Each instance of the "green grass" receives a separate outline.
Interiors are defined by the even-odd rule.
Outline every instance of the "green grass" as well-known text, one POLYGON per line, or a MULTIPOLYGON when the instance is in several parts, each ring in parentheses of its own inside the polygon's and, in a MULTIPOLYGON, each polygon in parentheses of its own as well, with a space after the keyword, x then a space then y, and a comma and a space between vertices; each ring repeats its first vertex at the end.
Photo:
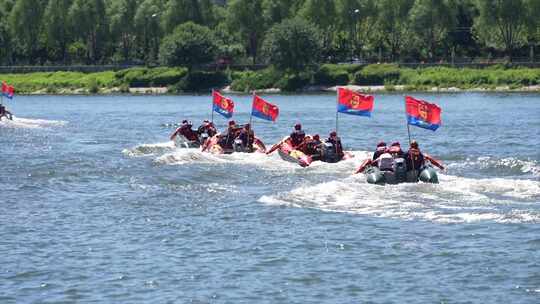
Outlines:
POLYGON ((41 90, 45 90, 49 93, 57 92, 61 89, 74 89, 85 88, 90 89, 96 87, 110 87, 114 85, 115 81, 114 74, 116 73, 108 70, 107 72, 91 73, 87 74, 78 72, 42 72, 22 74, 0 74, 0 79, 4 80, 15 87, 17 93, 29 93, 41 90))
POLYGON ((259 89, 278 88, 284 91, 297 91, 309 85, 328 86, 353 84, 362 85, 384 85, 388 91, 395 90, 395 85, 403 85, 406 90, 428 90, 434 87, 444 88, 455 87, 462 89, 480 88, 493 89, 506 86, 512 89, 518 89, 524 86, 540 85, 540 69, 524 68, 509 68, 505 66, 494 66, 482 69, 438 67, 412 69, 389 64, 378 64, 369 66, 324 64, 314 71, 295 73, 288 71, 280 71, 272 67, 256 71, 241 71, 209 72, 193 71, 189 76, 187 68, 146 68, 142 67, 123 70, 92 73, 70 72, 41 72, 21 74, 0 74, 0 79, 14 85, 17 93, 41 92, 55 94, 70 90, 82 89, 89 93, 97 93, 104 89, 116 87, 121 92, 128 92, 130 87, 169 87, 171 92, 200 92, 230 84, 233 91, 248 92, 259 89))

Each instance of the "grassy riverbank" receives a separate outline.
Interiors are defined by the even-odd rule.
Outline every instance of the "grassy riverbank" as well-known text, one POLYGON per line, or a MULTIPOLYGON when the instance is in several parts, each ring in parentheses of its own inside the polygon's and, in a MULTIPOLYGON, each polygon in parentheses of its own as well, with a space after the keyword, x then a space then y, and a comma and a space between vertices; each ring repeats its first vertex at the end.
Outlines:
POLYGON ((439 67, 417 68, 406 68, 388 64, 362 66, 358 65, 339 65, 325 64, 314 70, 295 73, 290 71, 280 71, 271 67, 257 71, 220 71, 210 72, 196 71, 189 73, 186 68, 134 68, 115 72, 111 71, 94 73, 64 72, 45 72, 21 74, 0 74, 0 79, 14 85, 18 94, 93 94, 97 93, 160 92, 178 93, 183 92, 206 92, 214 88, 222 88, 228 86, 231 91, 248 92, 255 90, 277 89, 288 92, 311 90, 323 90, 336 85, 383 86, 385 91, 405 90, 425 91, 436 89, 472 90, 476 89, 487 90, 517 90, 540 91, 540 69, 522 68, 509 68, 502 66, 494 66, 482 69, 439 67), (151 87, 164 89, 158 90, 146 90, 151 87))

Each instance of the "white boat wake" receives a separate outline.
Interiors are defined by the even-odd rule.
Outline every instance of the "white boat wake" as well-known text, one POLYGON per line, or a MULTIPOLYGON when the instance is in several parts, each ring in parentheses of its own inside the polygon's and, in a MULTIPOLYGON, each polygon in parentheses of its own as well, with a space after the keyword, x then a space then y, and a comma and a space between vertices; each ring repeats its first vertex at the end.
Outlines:
POLYGON ((53 127, 63 126, 67 124, 67 121, 54 120, 34 119, 26 118, 22 118, 14 116, 12 121, 5 118, 0 119, 0 127, 15 128, 20 128, 35 129, 53 127))
POLYGON ((540 182, 532 180, 516 180, 500 178, 486 179, 473 179, 440 174, 440 184, 428 184, 420 183, 379 186, 366 183, 364 176, 359 175, 314 185, 307 185, 298 187, 288 192, 262 196, 259 201, 266 204, 273 204, 307 208, 312 208, 334 212, 343 212, 381 217, 398 218, 410 220, 419 219, 443 223, 470 222, 489 220, 504 223, 540 222, 540 213, 527 208, 540 201, 540 182))

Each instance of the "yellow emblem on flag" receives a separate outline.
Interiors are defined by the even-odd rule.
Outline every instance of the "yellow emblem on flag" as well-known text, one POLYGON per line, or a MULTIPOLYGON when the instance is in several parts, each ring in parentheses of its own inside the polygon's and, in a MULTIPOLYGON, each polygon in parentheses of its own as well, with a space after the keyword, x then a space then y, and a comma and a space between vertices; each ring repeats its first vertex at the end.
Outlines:
POLYGON ((222 108, 227 109, 229 105, 228 100, 226 99, 222 99, 221 106, 222 104, 222 108))
POLYGON ((352 108, 356 108, 360 103, 359 96, 354 95, 352 98, 352 101, 351 99, 350 104, 352 108))
POLYGON ((262 108, 262 110, 263 114, 268 115, 269 111, 269 106, 266 104, 264 104, 262 108))
POLYGON ((428 118, 428 106, 424 104, 419 104, 418 108, 418 112, 421 119, 423 120, 427 120, 428 118))

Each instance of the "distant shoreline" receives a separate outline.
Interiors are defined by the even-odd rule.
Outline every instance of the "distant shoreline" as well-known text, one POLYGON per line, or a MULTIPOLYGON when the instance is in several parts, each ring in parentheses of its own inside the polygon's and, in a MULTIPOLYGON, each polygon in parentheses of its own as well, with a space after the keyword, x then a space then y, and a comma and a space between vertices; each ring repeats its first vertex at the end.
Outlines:
POLYGON ((282 71, 272 67, 261 70, 189 71, 184 67, 134 68, 117 71, 109 71, 92 73, 70 72, 40 72, 21 74, 0 74, 0 79, 14 86, 16 95, 95 95, 128 94, 141 95, 205 94, 214 89, 221 89, 222 92, 232 94, 250 94, 254 91, 269 94, 319 93, 336 91, 337 86, 368 93, 381 92, 540 92, 540 68, 510 68, 503 66, 496 66, 484 69, 433 67, 413 69, 390 64, 377 64, 365 66, 353 65, 324 64, 313 70, 303 71, 282 71))
MULTIPOLYGON (((336 92, 338 87, 344 87, 358 92, 373 93, 413 92, 436 93, 464 93, 468 92, 505 93, 540 93, 540 85, 530 86, 526 86, 518 88, 512 88, 509 86, 499 86, 495 88, 488 88, 482 87, 463 89, 455 87, 432 87, 425 89, 411 89, 404 85, 386 86, 379 85, 369 86, 347 85, 341 86, 309 86, 302 90, 291 92, 287 91, 283 91, 277 88, 261 89, 253 90, 256 92, 266 94, 294 94, 317 93, 325 93, 336 92)), ((44 89, 32 92, 19 94, 25 96, 48 95, 52 96, 87 95, 146 95, 150 96, 155 95, 175 95, 192 94, 203 95, 211 92, 198 92, 170 93, 167 87, 152 87, 130 88, 126 91, 117 87, 100 89, 97 92, 91 93, 86 88, 70 89, 61 89, 54 93, 48 92, 44 89)), ((230 85, 219 90, 225 94, 246 95, 252 94, 249 92, 235 91, 230 89, 230 85)))

